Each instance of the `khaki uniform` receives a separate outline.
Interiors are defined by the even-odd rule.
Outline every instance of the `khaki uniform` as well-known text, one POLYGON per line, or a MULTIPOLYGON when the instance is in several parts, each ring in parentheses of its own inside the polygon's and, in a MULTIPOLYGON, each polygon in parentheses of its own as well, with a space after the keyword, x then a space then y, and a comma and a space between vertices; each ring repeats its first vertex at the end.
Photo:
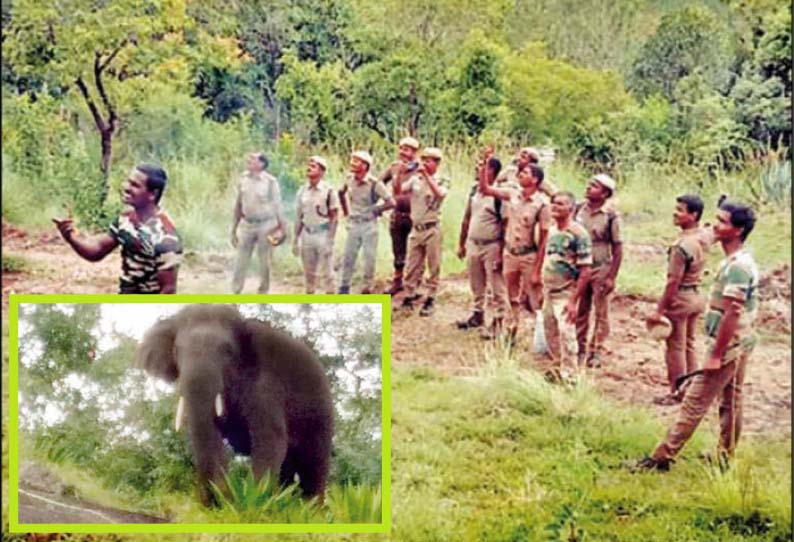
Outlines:
POLYGON ((349 201, 349 215, 347 219, 347 237, 345 245, 342 276, 340 286, 349 288, 354 271, 359 249, 363 249, 364 269, 363 279, 365 288, 371 290, 373 286, 378 237, 378 216, 373 209, 379 200, 389 199, 390 195, 384 184, 373 177, 368 175, 361 183, 357 182, 353 176, 349 175, 345 180, 346 196, 349 201))
MULTIPOLYGON (((495 180, 495 184, 501 188, 512 188, 521 189, 518 179, 519 169, 514 163, 502 170, 495 180)), ((539 191, 550 197, 559 190, 548 179, 544 179, 538 188, 539 191)))
POLYGON ((587 351, 591 354, 603 354, 604 343, 610 333, 609 310, 609 294, 602 293, 602 286, 611 266, 613 246, 622 242, 620 218, 610 201, 597 210, 592 211, 585 202, 577 209, 575 220, 583 225, 590 235, 592 246, 593 267, 590 281, 579 303, 577 318, 577 335, 578 353, 583 356, 587 351), (593 333, 588 344, 588 332, 591 307, 594 307, 595 317, 593 333))
POLYGON ((326 293, 335 293, 333 278, 332 260, 333 252, 333 240, 331 236, 329 214, 331 210, 339 211, 339 202, 337 193, 329 183, 322 180, 313 189, 308 183, 301 186, 296 196, 296 218, 302 225, 300 236, 301 248, 300 252, 304 270, 306 293, 314 293, 316 280, 319 275, 326 293))
POLYGON ((467 265, 470 285, 474 299, 474 311, 485 311, 486 288, 489 284, 492 292, 489 301, 489 312, 493 318, 504 319, 507 311, 507 298, 504 279, 502 272, 503 262, 502 256, 503 230, 501 211, 497 213, 495 197, 484 195, 477 190, 469 197, 470 219, 466 243, 467 265))
POLYGON ((576 327, 565 320, 563 310, 572 292, 577 286, 577 282, 581 267, 591 265, 593 261, 589 234, 581 224, 572 221, 566 230, 558 230, 556 224, 551 225, 547 242, 543 270, 544 301, 543 305, 544 329, 550 355, 562 373, 571 375, 578 369, 575 354, 576 338, 576 327))
POLYGON ((430 276, 427 282, 427 297, 434 297, 437 291, 439 283, 442 248, 442 233, 440 221, 440 208, 447 189, 447 182, 434 175, 434 180, 438 183, 442 193, 441 199, 436 197, 423 177, 419 175, 414 175, 404 183, 403 189, 410 192, 412 230, 408 238, 406 275, 405 282, 406 296, 414 296, 422 278, 426 260, 430 276))
MULTIPOLYGON (((395 207, 391 214, 389 230, 392 241, 392 249, 394 260, 394 269, 396 274, 402 274, 406 262, 407 246, 407 240, 412 228, 411 217, 410 194, 406 194, 395 197, 395 207)), ((379 181, 385 184, 393 180, 398 173, 401 163, 400 161, 396 161, 387 168, 382 174, 379 181)))
POLYGON ((513 318, 512 325, 517 326, 520 321, 520 307, 523 301, 532 313, 540 309, 543 293, 542 284, 532 285, 530 281, 532 271, 536 265, 539 233, 540 228, 548 228, 550 221, 549 206, 537 192, 529 198, 525 198, 517 189, 507 204, 507 214, 508 220, 505 240, 504 261, 504 272, 513 318))
POLYGON ((244 285, 246 272, 253 249, 256 247, 260 266, 260 281, 258 293, 265 293, 269 292, 271 248, 266 236, 273 231, 280 222, 285 225, 280 189, 277 179, 268 173, 263 171, 257 175, 247 172, 238 180, 238 192, 241 202, 242 218, 236 228, 237 250, 232 281, 233 293, 240 293, 244 285))
POLYGON ((662 314, 669 319, 672 325, 672 331, 666 342, 665 358, 669 383, 673 394, 676 380, 681 375, 694 371, 697 367, 695 340, 695 328, 698 320, 705 307, 705 299, 698 290, 703 274, 706 253, 713 240, 713 234, 710 229, 698 228, 684 231, 679 239, 668 249, 668 276, 683 273, 678 290, 662 314))
POLYGON ((710 352, 713 347, 722 317, 722 302, 725 297, 739 300, 743 306, 737 331, 730 341, 719 369, 706 371, 692 378, 692 383, 687 389, 677 420, 662 443, 658 445, 651 457, 657 460, 669 460, 675 457, 694 432, 713 401, 721 395, 719 408, 720 426, 719 448, 723 452, 732 455, 741 433, 743 400, 742 389, 747 362, 757 340, 753 327, 757 312, 759 296, 758 290, 759 274, 756 264, 748 250, 743 248, 722 260, 710 294, 709 305, 705 318, 705 329, 710 352))

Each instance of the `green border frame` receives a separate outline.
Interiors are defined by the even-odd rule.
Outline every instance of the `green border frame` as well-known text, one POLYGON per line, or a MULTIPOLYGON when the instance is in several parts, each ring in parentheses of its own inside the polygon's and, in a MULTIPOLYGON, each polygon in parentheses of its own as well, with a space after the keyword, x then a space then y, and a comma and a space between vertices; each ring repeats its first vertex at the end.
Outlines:
POLYGON ((9 532, 53 533, 60 532, 87 533, 389 533, 391 529, 391 391, 390 380, 391 358, 391 298, 387 295, 311 295, 307 294, 265 295, 126 295, 60 294, 56 295, 12 294, 9 298, 9 509, 9 532), (338 524, 70 524, 22 524, 18 522, 19 503, 18 486, 19 482, 18 415, 18 317, 20 304, 56 304, 101 304, 105 303, 174 304, 380 304, 382 309, 382 450, 381 496, 382 500, 382 523, 338 524))

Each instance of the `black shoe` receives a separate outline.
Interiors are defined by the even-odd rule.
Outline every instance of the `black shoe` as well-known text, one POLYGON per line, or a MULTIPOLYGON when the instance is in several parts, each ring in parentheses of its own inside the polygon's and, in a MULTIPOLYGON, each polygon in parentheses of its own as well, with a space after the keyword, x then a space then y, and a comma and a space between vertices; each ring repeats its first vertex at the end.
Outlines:
POLYGON ((413 294, 415 295, 407 296, 405 297, 402 302, 402 307, 408 309, 412 309, 413 307, 413 302, 419 299, 421 297, 417 294, 413 294))
POLYGON ((456 322, 457 328, 463 330, 484 326, 484 312, 476 310, 465 320, 461 320, 456 322))
POLYGON ((427 297, 419 313, 420 316, 429 316, 432 314, 434 306, 434 297, 427 297))
POLYGON ((669 471, 672 460, 657 459, 647 456, 639 460, 626 464, 632 473, 640 472, 655 471, 665 472, 669 471))
POLYGON ((350 287, 348 286, 340 286, 338 293, 341 294, 350 294, 350 287))

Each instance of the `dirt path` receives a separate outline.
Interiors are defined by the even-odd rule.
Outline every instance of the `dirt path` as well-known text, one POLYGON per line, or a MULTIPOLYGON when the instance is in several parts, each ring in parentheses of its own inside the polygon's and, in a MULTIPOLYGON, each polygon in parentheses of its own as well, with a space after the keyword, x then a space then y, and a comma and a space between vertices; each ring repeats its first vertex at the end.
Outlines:
MULTIPOLYGON (((790 270, 786 267, 764 275, 762 282, 762 302, 757 327, 764 338, 754 352, 746 382, 745 432, 791 435, 790 301, 791 297, 790 270)), ((395 309, 392 328, 392 360, 395 365, 419 365, 430 366, 452 374, 470 374, 482 361, 481 350, 488 347, 475 332, 466 333, 457 330, 453 323, 469 311, 470 295, 467 282, 462 276, 444 277, 435 315, 427 319, 395 309)), ((651 300, 618 295, 612 303, 612 334, 607 345, 613 350, 605 361, 603 368, 589 371, 597 387, 609 395, 629 404, 652 405, 663 419, 669 419, 678 409, 653 405, 652 400, 666 391, 666 376, 663 359, 663 345, 647 337, 642 320, 652 307, 651 300)), ((3 228, 3 246, 5 254, 22 256, 30 267, 20 272, 3 272, 3 311, 7 311, 8 293, 112 293, 116 291, 116 279, 120 264, 117 253, 100 263, 88 264, 75 255, 55 233, 33 236, 5 224, 3 228)), ((227 254, 194 254, 187 257, 179 278, 180 293, 228 293, 227 254)), ((296 276, 274 281, 272 293, 300 292, 302 284, 301 278, 296 276)), ((520 362, 528 366, 537 365, 528 348, 529 338, 521 336, 518 347, 520 362)), ((244 293, 255 293, 255 280, 249 279, 244 293)), ((651 248, 643 245, 636 248, 640 258, 651 248)), ((629 246, 627 251, 630 255, 635 247, 629 246)))

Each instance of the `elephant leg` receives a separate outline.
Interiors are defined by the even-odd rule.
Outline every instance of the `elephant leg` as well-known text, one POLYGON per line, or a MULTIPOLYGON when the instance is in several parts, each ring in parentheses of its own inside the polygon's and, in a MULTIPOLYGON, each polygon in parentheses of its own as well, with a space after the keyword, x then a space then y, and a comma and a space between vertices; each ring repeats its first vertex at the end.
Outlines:
POLYGON ((207 409, 206 415, 202 415, 188 408, 187 421, 188 432, 191 443, 198 482, 198 495, 201 502, 206 506, 218 504, 210 488, 210 482, 214 482, 224 493, 229 493, 224 479, 225 465, 225 459, 224 446, 220 433, 216 427, 211 410, 207 409))
POLYGON ((259 479, 268 472, 279 475, 287 453, 287 437, 286 422, 282 408, 267 400, 267 404, 261 412, 267 413, 267 418, 254 421, 249 420, 249 427, 251 428, 252 464, 255 477, 259 479))
POLYGON ((327 420, 314 420, 308 423, 301 423, 301 432, 304 442, 290 451, 291 459, 297 466, 297 472, 300 478, 300 486, 305 496, 322 496, 325 490, 327 477, 330 465, 331 437, 331 419, 327 420))

